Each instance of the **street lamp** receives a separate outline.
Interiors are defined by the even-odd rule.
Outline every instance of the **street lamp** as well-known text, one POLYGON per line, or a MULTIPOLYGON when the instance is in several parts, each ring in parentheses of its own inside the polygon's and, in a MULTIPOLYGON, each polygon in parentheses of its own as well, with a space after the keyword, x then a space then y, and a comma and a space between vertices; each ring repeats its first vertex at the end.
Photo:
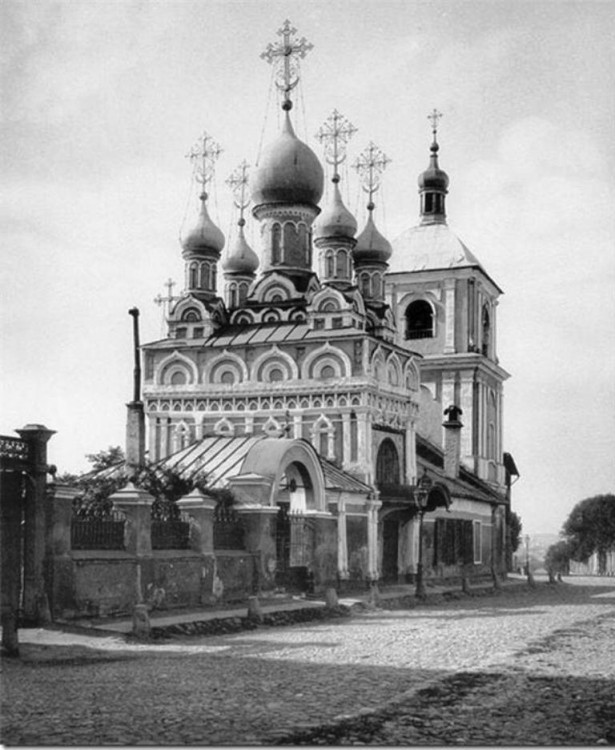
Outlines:
POLYGON ((420 478, 414 490, 414 497, 419 513, 419 541, 415 596, 419 599, 424 599, 426 595, 423 577, 423 519, 427 506, 429 494, 433 484, 433 482, 427 474, 426 467, 423 474, 420 478))

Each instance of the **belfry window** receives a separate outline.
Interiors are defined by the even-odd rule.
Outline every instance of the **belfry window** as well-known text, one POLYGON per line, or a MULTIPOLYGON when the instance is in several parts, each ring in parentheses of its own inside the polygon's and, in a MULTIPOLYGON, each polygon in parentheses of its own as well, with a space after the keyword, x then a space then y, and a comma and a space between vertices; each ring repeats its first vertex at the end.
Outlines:
POLYGON ((489 356, 490 332, 490 318, 488 305, 484 305, 482 311, 482 355, 489 356))
POLYGON ((406 322, 406 339, 415 339, 430 338, 434 337, 434 314, 431 306, 426 300, 418 300, 411 303, 406 310, 405 316, 406 322))

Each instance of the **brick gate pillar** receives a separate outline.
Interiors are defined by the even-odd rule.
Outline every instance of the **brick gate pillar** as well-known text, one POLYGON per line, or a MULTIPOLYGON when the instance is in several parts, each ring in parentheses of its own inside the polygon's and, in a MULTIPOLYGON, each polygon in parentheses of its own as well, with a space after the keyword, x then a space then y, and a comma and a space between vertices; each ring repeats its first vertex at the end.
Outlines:
POLYGON ((44 563, 47 545, 46 538, 48 507, 46 500, 46 479, 49 468, 47 462, 47 443, 55 432, 37 424, 29 424, 16 432, 30 445, 30 467, 27 473, 25 488, 25 513, 23 597, 23 618, 27 624, 40 625, 50 621, 50 611, 45 589, 44 570, 44 563))

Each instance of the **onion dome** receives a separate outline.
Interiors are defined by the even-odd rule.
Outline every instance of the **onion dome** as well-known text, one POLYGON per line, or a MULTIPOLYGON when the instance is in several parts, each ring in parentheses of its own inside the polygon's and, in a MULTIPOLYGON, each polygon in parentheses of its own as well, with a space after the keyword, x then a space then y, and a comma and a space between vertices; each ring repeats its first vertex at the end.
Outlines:
POLYGON ((202 193, 200 197, 201 203, 201 207, 196 225, 188 232, 182 240, 183 253, 201 255, 214 255, 219 256, 225 244, 225 239, 223 233, 214 223, 209 216, 206 205, 207 193, 202 193))
POLYGON ((438 191, 446 194, 449 182, 448 174, 439 168, 438 161, 438 154, 439 146, 435 137, 430 148, 431 153, 429 166, 424 172, 419 175, 418 182, 419 189, 422 191, 438 191))
POLYGON ((315 239, 322 238, 338 237, 353 238, 357 230, 357 222, 355 218, 343 203, 338 184, 340 178, 336 176, 333 180, 334 184, 332 199, 315 222, 313 233, 315 239))
POLYGON ((386 239, 377 229, 372 217, 373 203, 368 206, 369 214, 366 226, 357 238, 356 244, 353 250, 353 258, 356 264, 379 263, 386 263, 392 254, 392 246, 386 239))
POLYGON ((317 205, 323 195, 324 175, 323 169, 315 153, 304 143, 298 139, 292 127, 288 111, 286 111, 283 128, 279 136, 264 149, 252 181, 252 199, 255 206, 273 203, 317 205))
POLYGON ((239 229, 234 242, 229 251, 226 260, 222 263, 222 267, 225 272, 235 274, 250 275, 254 274, 259 264, 259 259, 246 240, 243 227, 246 221, 242 219, 239 222, 239 229))

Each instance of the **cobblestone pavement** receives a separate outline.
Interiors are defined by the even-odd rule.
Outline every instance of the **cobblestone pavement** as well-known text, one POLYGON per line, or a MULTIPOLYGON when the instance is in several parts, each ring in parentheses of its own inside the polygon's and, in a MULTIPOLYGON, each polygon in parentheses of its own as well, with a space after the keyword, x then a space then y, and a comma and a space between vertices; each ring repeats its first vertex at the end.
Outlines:
POLYGON ((4 745, 219 745, 223 744, 518 745, 574 745, 615 744, 615 579, 570 579, 556 586, 544 584, 490 597, 470 598, 400 610, 367 611, 343 619, 285 628, 267 628, 225 636, 178 638, 155 644, 134 644, 118 639, 51 633, 23 645, 21 659, 3 659, 1 736, 4 745))

